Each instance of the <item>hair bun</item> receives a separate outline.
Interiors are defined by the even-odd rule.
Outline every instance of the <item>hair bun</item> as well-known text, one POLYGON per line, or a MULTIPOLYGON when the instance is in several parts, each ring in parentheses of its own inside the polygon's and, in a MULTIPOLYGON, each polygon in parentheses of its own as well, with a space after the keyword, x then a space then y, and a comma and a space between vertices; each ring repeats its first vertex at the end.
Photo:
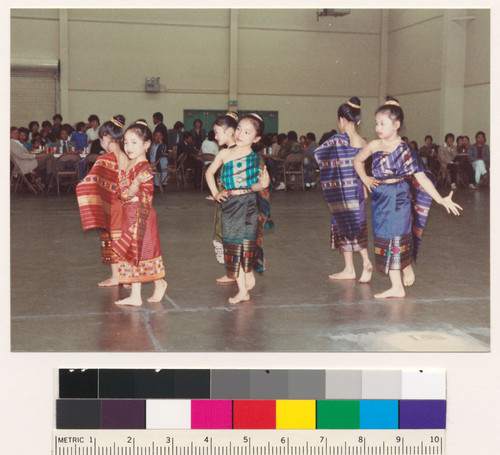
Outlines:
POLYGON ((237 112, 235 111, 228 111, 225 115, 232 118, 237 121, 239 120, 239 117, 237 112))
POLYGON ((386 103, 385 101, 384 105, 392 105, 400 107, 399 101, 395 98, 391 96, 386 96, 386 103))
POLYGON ((361 102, 359 98, 355 96, 353 97, 351 97, 347 103, 347 104, 353 108, 358 109, 362 108, 361 107, 361 102))

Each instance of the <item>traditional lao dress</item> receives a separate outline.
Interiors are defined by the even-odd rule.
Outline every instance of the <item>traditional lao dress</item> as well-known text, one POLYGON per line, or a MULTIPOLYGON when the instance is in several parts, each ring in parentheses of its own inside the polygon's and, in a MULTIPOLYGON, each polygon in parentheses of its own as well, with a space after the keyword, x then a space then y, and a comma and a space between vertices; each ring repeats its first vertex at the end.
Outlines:
POLYGON ((349 252, 358 251, 367 248, 367 227, 363 186, 353 167, 353 160, 361 149, 350 146, 349 134, 344 133, 333 136, 316 149, 314 154, 319 165, 321 186, 329 208, 331 212, 331 249, 339 249, 343 252, 349 252))
POLYGON ((372 210, 376 268, 381 273, 388 274, 389 270, 401 270, 411 264, 412 260, 417 258, 423 231, 428 215, 432 199, 430 195, 424 191, 415 178, 414 173, 425 172, 429 179, 434 180, 417 154, 402 141, 393 152, 378 151, 373 153, 373 176, 379 181, 379 185, 372 190, 372 210))
POLYGON ((112 248, 112 242, 119 240, 122 229, 122 210, 121 203, 117 196, 119 167, 115 154, 111 152, 100 156, 89 173, 77 186, 76 190, 83 230, 96 228, 100 230, 102 262, 108 264, 119 262, 119 258, 112 248))
POLYGON ((221 201, 222 213, 222 236, 224 252, 224 258, 227 276, 233 278, 238 276, 241 266, 245 272, 251 271, 256 259, 259 214, 256 193, 251 190, 251 186, 258 181, 261 162, 261 157, 252 151, 249 155, 223 164, 221 179, 223 187, 230 192, 226 201, 221 201))
POLYGON ((165 273, 161 252, 156 214, 152 205, 154 190, 153 178, 139 185, 139 192, 131 198, 128 193, 133 180, 139 175, 152 175, 152 169, 148 162, 143 161, 138 163, 127 171, 121 170, 119 174, 119 184, 118 195, 122 204, 122 215, 123 219, 122 232, 119 241, 113 243, 113 248, 120 258, 119 267, 119 283, 129 284, 130 283, 155 281, 164 277, 165 273))

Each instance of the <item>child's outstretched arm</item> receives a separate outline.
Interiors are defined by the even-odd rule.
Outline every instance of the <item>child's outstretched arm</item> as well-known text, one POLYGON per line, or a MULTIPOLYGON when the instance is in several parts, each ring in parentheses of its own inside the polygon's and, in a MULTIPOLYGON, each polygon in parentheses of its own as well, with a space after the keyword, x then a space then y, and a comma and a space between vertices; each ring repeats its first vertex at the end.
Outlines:
POLYGON ((451 191, 449 195, 444 198, 437 191, 432 183, 427 177, 424 172, 419 172, 414 174, 416 179, 422 187, 437 203, 441 205, 446 209, 447 213, 452 213, 457 216, 460 215, 459 210, 464 210, 461 206, 454 202, 452 200, 453 191, 451 191))

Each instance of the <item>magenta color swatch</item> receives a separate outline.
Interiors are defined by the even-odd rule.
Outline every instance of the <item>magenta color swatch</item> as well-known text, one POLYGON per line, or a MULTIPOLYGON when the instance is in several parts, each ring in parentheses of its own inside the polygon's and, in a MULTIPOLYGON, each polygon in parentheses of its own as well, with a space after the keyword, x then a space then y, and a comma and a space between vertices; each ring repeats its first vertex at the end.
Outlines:
POLYGON ((232 429, 232 400, 192 400, 191 405, 191 429, 232 429))

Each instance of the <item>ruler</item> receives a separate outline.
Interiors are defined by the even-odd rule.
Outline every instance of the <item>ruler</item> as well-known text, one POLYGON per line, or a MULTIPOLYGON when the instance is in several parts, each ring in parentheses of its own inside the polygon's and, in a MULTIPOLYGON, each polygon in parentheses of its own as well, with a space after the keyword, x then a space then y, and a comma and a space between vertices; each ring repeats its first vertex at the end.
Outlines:
POLYGON ((53 430, 53 455, 445 455, 445 430, 53 430))

